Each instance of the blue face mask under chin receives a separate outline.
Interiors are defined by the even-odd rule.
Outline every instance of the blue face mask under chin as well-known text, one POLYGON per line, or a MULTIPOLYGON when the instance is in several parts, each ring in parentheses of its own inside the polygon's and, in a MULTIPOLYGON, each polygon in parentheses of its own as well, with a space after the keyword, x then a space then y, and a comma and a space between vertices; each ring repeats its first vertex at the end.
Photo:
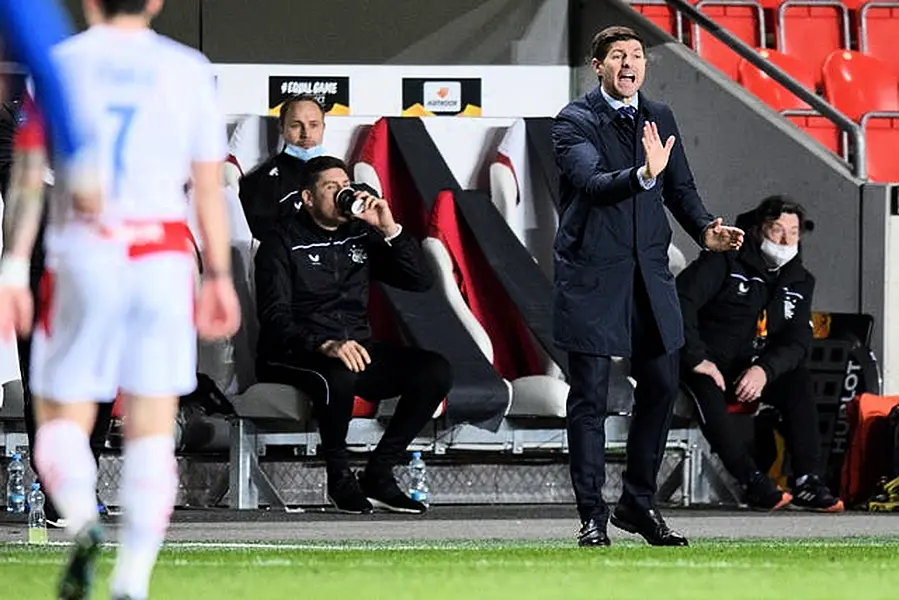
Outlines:
POLYGON ((286 144, 284 150, 285 153, 300 160, 307 161, 313 158, 323 155, 324 150, 322 145, 318 145, 308 149, 298 146, 290 144, 286 144))

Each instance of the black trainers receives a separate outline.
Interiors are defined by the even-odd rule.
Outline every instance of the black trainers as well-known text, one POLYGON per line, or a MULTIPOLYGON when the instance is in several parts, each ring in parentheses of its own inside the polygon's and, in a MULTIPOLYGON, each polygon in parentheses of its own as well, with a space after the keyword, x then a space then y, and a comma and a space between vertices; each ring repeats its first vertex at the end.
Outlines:
POLYGON ((797 508, 818 512, 837 513, 844 511, 844 505, 842 500, 834 496, 828 488, 820 479, 817 475, 808 475, 802 485, 794 486, 793 493, 792 505, 797 508))
POLYGON ((422 514, 427 511, 427 506, 422 503, 412 499, 401 491, 392 476, 378 477, 371 477, 366 472, 360 480, 360 484, 363 492, 373 506, 385 509, 393 512, 411 514, 422 514))
POLYGON ((75 536, 73 549, 68 563, 59 584, 58 600, 82 600, 90 597, 94 576, 95 565, 100 552, 100 548, 103 538, 102 528, 99 523, 90 523, 75 536))
POLYGON ((766 474, 756 471, 752 476, 746 487, 745 500, 750 507, 757 510, 775 511, 788 505, 793 498, 790 494, 786 492, 774 483, 766 474))
POLYGON ((335 477, 328 477, 328 498, 338 511, 349 514, 370 514, 374 509, 363 493, 356 475, 348 470, 335 477))

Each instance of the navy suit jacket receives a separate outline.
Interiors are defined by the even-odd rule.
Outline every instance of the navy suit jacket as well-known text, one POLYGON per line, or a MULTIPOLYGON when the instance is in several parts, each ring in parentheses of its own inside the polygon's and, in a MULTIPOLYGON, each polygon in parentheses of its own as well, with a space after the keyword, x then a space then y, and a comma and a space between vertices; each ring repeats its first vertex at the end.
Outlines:
POLYGON ((681 312, 673 276, 668 267, 668 249, 672 234, 664 207, 700 246, 702 234, 712 218, 699 198, 672 110, 665 105, 639 94, 635 147, 632 151, 625 147, 613 121, 621 116, 608 104, 598 87, 567 105, 555 119, 552 131, 555 159, 560 172, 560 218, 554 246, 554 338, 559 347, 570 351, 609 356, 631 356, 631 316, 634 309, 634 277, 642 276, 666 353, 682 348, 684 341, 681 312), (655 121, 663 143, 671 134, 677 138, 666 169, 659 175, 653 189, 645 190, 637 179, 637 169, 646 162, 641 140, 644 122, 655 121))

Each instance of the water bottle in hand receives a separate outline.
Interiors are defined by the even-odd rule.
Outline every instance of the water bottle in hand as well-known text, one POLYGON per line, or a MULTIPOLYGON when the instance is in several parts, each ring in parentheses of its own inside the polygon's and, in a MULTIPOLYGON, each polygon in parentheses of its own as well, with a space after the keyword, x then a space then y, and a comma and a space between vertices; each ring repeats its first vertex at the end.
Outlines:
POLYGON ((25 499, 24 465, 20 453, 15 453, 12 458, 8 466, 7 499, 7 512, 18 513, 25 513, 25 499))
POLYGON ((43 493, 40 489, 40 484, 36 482, 32 484, 32 490, 29 496, 29 501, 30 509, 28 523, 28 543, 33 544, 46 544, 48 541, 48 535, 45 511, 45 497, 43 493))
POLYGON ((429 503, 429 491, 426 479, 426 467, 424 462, 421 458, 421 453, 416 451, 412 455, 413 457, 408 466, 410 475, 410 485, 409 494, 412 499, 427 506, 429 503))

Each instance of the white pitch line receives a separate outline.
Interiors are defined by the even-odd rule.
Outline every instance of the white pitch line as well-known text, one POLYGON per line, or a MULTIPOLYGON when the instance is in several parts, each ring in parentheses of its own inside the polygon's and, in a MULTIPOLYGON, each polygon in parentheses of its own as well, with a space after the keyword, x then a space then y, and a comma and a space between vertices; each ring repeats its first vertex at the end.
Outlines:
MULTIPOLYGON (((712 570, 772 570, 788 568, 787 566, 769 562, 760 563, 733 561, 704 561, 682 560, 667 561, 652 559, 629 560, 623 559, 597 559, 591 564, 613 568, 699 570, 703 571, 712 570)), ((157 567, 194 568, 292 568, 308 566, 308 561, 287 559, 215 560, 168 559, 164 557, 158 562, 157 567)), ((0 565, 23 565, 60 566, 68 562, 62 558, 4 556, 0 555, 0 565)), ((516 566, 529 569, 538 568, 543 564, 539 561, 531 560, 525 561, 484 559, 478 561, 475 566, 479 568, 504 567, 516 566)), ((895 571, 895 565, 892 561, 881 563, 864 563, 864 569, 874 571, 895 571)), ((396 564, 390 558, 382 561, 368 559, 355 566, 379 566, 396 564)), ((826 566, 828 571, 849 569, 843 565, 831 563, 826 566)), ((99 559, 104 563, 111 564, 115 561, 110 557, 99 559)))
MULTIPOLYGON (((406 541, 376 541, 353 540, 344 542, 299 543, 257 542, 166 542, 164 547, 172 549, 247 550, 321 550, 325 551, 380 550, 464 550, 548 548, 574 548, 573 541, 570 545, 566 540, 511 540, 511 544, 503 545, 504 540, 458 540, 410 542, 406 541)), ((899 547, 899 537, 895 541, 879 540, 810 540, 806 541, 798 540, 718 540, 710 541, 709 544, 728 544, 748 546, 792 547, 798 550, 806 548, 883 547, 899 547)), ((624 547, 644 547, 640 540, 622 540, 624 547)), ((705 544, 701 541, 696 541, 693 545, 699 547, 705 544)))
MULTIPOLYGON (((773 563, 760 563, 720 561, 709 562, 680 560, 676 561, 646 560, 598 559, 594 564, 617 568, 646 568, 735 570, 768 569, 779 568, 773 563)), ((162 557, 157 564, 162 567, 190 567, 237 568, 246 567, 281 568, 307 566, 309 561, 287 559, 227 560, 202 560, 180 559, 168 560, 162 557)), ((68 561, 62 557, 58 558, 6 556, 0 556, 0 564, 21 565, 61 566, 68 561)), ((537 568, 541 564, 537 561, 493 560, 485 559, 477 562, 477 567, 508 566, 518 565, 527 568, 537 568)), ((366 564, 373 566, 384 564, 395 564, 391 558, 380 561, 366 560, 366 564)), ((111 558, 100 558, 100 562, 111 564, 115 561, 111 558)), ((893 565, 883 565, 884 568, 893 568, 893 565)))
MULTIPOLYGON (((257 542, 167 542, 164 547, 169 549, 186 550, 196 549, 223 550, 306 550, 346 551, 359 550, 386 550, 390 549, 403 550, 429 550, 456 549, 452 545, 400 543, 396 544, 388 543, 377 543, 359 542, 359 546, 352 543, 338 544, 332 543, 283 543, 257 542)), ((457 549, 466 549, 466 546, 459 545, 457 549)))
MULTIPOLYGON (((435 551, 448 550, 526 549, 535 548, 562 549, 575 546, 563 540, 513 540, 513 544, 503 545, 503 540, 460 540, 409 542, 351 540, 343 543, 327 542, 286 543, 270 542, 192 542, 172 541, 164 543, 164 549, 176 550, 246 550, 303 551, 336 551, 431 550, 435 551)), ((757 539, 725 540, 719 539, 709 540, 709 544, 721 545, 782 547, 800 551, 804 548, 868 548, 899 547, 899 540, 857 540, 836 538, 832 540, 771 540, 757 539)), ((14 547, 41 548, 22 541, 15 541, 0 544, 0 556, 3 546, 14 547)), ((49 541, 44 547, 66 548, 71 544, 66 541, 49 541)), ((643 547, 637 540, 623 540, 625 547, 643 547)), ((103 547, 117 548, 120 544, 110 540, 103 547)), ((701 540, 693 543, 696 548, 704 545, 701 540)))

